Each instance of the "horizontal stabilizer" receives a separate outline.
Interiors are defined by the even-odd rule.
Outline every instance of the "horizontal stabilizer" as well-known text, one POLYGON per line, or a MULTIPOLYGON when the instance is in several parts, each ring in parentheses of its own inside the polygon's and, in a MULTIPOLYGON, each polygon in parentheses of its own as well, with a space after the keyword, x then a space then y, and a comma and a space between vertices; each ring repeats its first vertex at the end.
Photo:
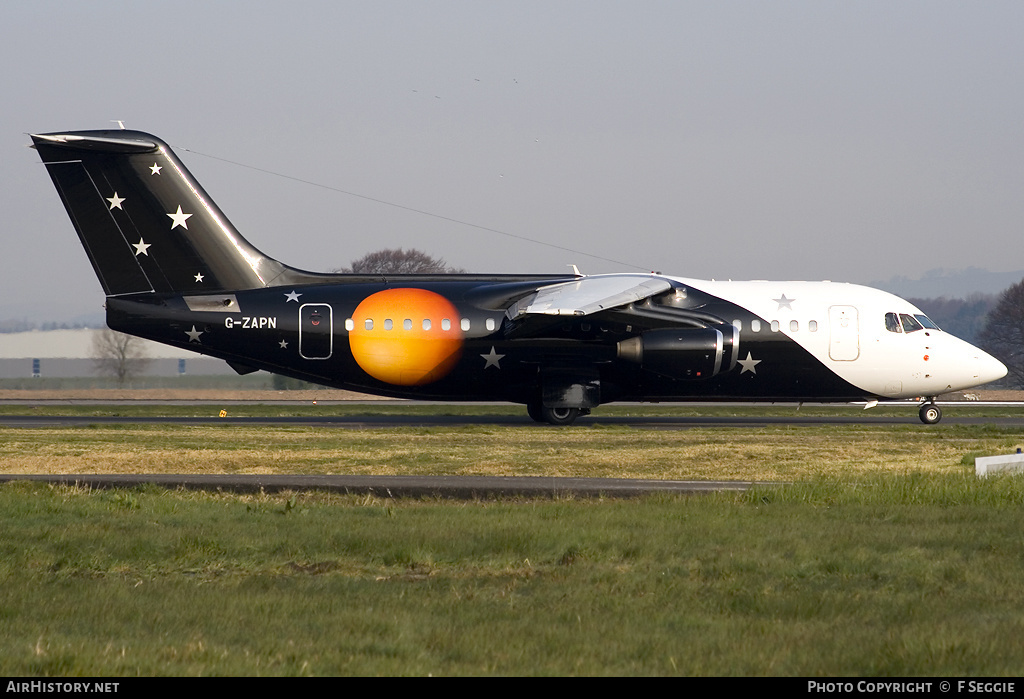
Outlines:
MULTIPOLYGON (((79 150, 98 150, 115 153, 140 153, 155 152, 159 147, 157 141, 141 138, 100 136, 89 132, 58 134, 33 134, 32 138, 39 142, 59 146, 72 147, 79 150)), ((111 132, 96 132, 107 134, 111 132)), ((125 132, 134 134, 139 132, 125 132)))

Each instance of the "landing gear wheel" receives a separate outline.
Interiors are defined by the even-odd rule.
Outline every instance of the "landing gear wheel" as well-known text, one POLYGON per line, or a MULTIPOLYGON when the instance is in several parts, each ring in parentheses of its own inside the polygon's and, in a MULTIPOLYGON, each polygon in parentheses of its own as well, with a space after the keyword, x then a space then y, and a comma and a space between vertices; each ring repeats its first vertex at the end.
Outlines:
POLYGON ((567 426, 572 424, 577 418, 581 411, 577 408, 555 408, 543 407, 541 410, 543 416, 543 420, 549 424, 557 426, 567 426))
POLYGON ((546 422, 546 419, 543 413, 543 405, 538 401, 534 401, 526 404, 527 411, 530 418, 536 422, 541 423, 546 422))
POLYGON ((942 414, 941 410, 937 405, 930 403, 926 403, 920 407, 919 414, 920 420, 925 424, 936 424, 941 420, 942 414))

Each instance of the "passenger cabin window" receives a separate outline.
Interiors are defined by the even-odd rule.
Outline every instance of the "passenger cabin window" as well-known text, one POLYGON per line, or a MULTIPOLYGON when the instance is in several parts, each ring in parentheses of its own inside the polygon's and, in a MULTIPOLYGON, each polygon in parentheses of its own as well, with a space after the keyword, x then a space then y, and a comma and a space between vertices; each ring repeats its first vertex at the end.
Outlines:
POLYGON ((770 327, 772 332, 779 332, 780 326, 780 324, 778 320, 773 320, 770 327))
POLYGON ((468 332, 471 327, 470 319, 466 318, 461 318, 461 329, 468 332))
POLYGON ((816 320, 812 320, 808 322, 808 330, 811 332, 816 332, 817 330, 817 322, 816 320))
POLYGON ((790 323, 790 331, 793 332, 798 332, 799 330, 799 322, 796 320, 791 320, 790 323))
POLYGON ((751 330, 754 332, 760 332, 761 328, 761 324, 760 321, 755 319, 751 321, 751 330))
POLYGON ((891 312, 885 314, 885 327, 887 331, 895 333, 901 333, 901 327, 899 319, 896 313, 891 312))
POLYGON ((495 320, 492 318, 486 318, 485 324, 487 331, 493 331, 495 328, 495 320))

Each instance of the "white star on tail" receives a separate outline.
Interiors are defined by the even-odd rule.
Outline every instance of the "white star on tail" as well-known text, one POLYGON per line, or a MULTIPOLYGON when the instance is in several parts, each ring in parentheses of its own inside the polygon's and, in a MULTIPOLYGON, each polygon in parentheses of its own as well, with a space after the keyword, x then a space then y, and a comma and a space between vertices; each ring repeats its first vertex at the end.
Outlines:
POLYGON ((204 279, 204 275, 201 274, 203 273, 197 273, 194 277, 194 281, 201 283, 204 279))
POLYGON ((151 175, 159 175, 161 174, 162 166, 160 166, 155 163, 149 168, 151 171, 151 175))
POLYGON ((171 228, 172 230, 178 226, 188 229, 187 223, 187 219, 193 215, 189 213, 183 213, 180 205, 178 205, 176 213, 171 213, 165 214, 171 218, 173 222, 171 228))
POLYGON ((135 244, 131 244, 136 248, 135 256, 142 254, 148 255, 148 248, 151 247, 151 244, 146 244, 141 237, 139 243, 135 244))
POLYGON ((105 199, 110 203, 110 210, 117 208, 123 210, 123 208, 121 205, 125 200, 125 198, 120 198, 115 190, 113 197, 105 199))
POLYGON ((500 370, 500 360, 507 355, 501 354, 497 354, 494 346, 492 346, 489 353, 480 355, 485 361, 484 369, 493 366, 500 370))
POLYGON ((753 359, 749 350, 746 359, 738 360, 738 364, 742 365, 741 374, 748 371, 756 375, 756 365, 760 363, 763 360, 757 360, 753 359))

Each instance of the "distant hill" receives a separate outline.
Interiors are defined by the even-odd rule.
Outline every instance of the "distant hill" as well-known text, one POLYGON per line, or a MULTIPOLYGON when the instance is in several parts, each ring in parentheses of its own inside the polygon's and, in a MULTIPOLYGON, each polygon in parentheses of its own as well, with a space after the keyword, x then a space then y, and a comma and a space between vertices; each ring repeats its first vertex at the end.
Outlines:
POLYGON ((866 285, 885 290, 904 298, 930 298, 965 299, 974 294, 992 294, 997 295, 1010 286, 1024 280, 1024 270, 1008 272, 994 272, 974 267, 957 270, 941 268, 929 270, 919 279, 910 279, 899 275, 886 281, 872 281, 866 285))

